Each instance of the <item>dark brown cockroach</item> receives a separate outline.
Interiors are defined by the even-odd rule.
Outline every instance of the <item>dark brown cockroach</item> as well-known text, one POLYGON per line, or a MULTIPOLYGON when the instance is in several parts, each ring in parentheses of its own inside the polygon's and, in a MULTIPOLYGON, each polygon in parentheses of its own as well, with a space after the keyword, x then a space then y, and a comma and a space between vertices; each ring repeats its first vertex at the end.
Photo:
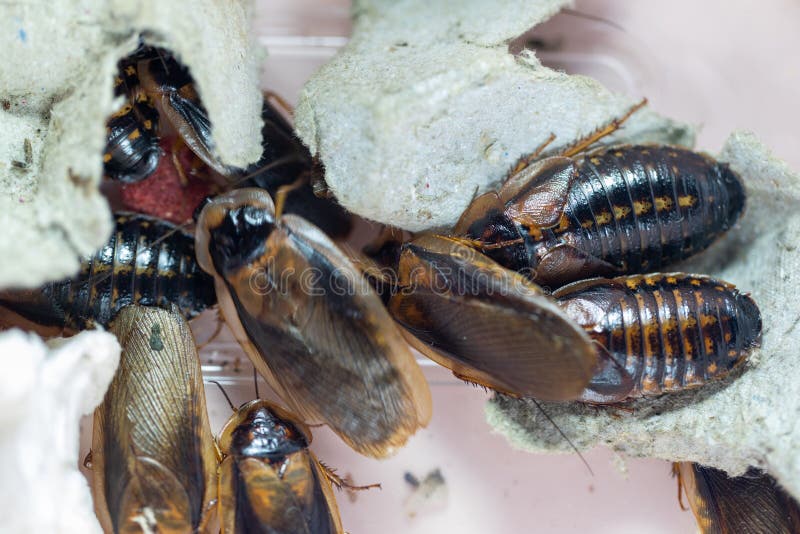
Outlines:
POLYGON ((745 193, 741 180, 728 166, 705 155, 674 146, 642 145, 636 146, 625 145, 599 149, 579 157, 550 157, 532 164, 510 178, 499 191, 481 195, 466 209, 453 233, 471 240, 488 255, 504 266, 523 273, 542 286, 554 286, 589 277, 653 271, 703 250, 736 223, 745 208, 745 193))
POLYGON ((745 362, 751 351, 761 343, 761 316, 758 308, 750 297, 741 293, 732 285, 705 276, 673 273, 663 274, 635 275, 610 279, 594 279, 572 283, 558 290, 552 295, 567 315, 587 331, 600 358, 600 367, 580 400, 603 404, 620 402, 633 397, 655 395, 700 386, 710 380, 726 376, 731 370, 745 362))
POLYGON ((323 534, 343 533, 337 505, 326 469, 308 448, 312 438, 309 428, 295 416, 268 401, 257 399, 243 405, 236 411, 223 428, 218 440, 223 459, 219 467, 218 500, 222 534, 265 532, 289 532, 323 534))
POLYGON ((170 223, 142 215, 119 213, 115 215, 116 228, 107 244, 96 253, 81 262, 81 270, 75 277, 62 281, 49 283, 35 290, 8 291, 0 293, 0 304, 40 325, 62 327, 72 330, 83 330, 95 324, 107 325, 121 308, 129 304, 164 307, 173 304, 189 319, 216 302, 212 279, 201 270, 196 263, 193 237, 180 231, 170 223))
MULTIPOLYGON (((259 161, 245 169, 224 165, 214 156, 210 120, 196 92, 193 79, 186 69, 165 49, 142 45, 135 53, 121 61, 114 94, 128 96, 129 102, 109 119, 107 127, 108 137, 104 159, 106 176, 126 182, 140 181, 155 171, 161 156, 158 135, 159 113, 165 117, 181 139, 201 161, 217 174, 209 173, 224 187, 262 187, 274 195, 279 188, 303 179, 305 183, 294 188, 292 194, 287 196, 286 212, 299 214, 334 237, 344 237, 350 230, 350 217, 336 202, 316 197, 309 182, 312 174, 313 159, 308 150, 296 136, 292 127, 271 102, 277 96, 265 94, 262 106, 262 155, 259 161)), ((183 172, 180 165, 175 165, 178 172, 183 172)))
POLYGON ((723 472, 716 469, 689 462, 673 463, 673 473, 677 475, 679 487, 679 499, 681 491, 686 495, 701 532, 705 534, 797 534, 800 530, 800 505, 767 474, 755 468, 750 468, 744 475, 737 477, 729 477, 723 472))
POLYGON ((191 332, 185 320, 178 312, 138 306, 128 306, 122 310, 111 326, 123 349, 119 367, 102 403, 95 411, 92 450, 93 491, 96 513, 106 533, 155 532, 163 533, 218 532, 215 503, 217 492, 217 454, 208 420, 200 366, 191 332))
POLYGON ((158 135, 159 115, 153 104, 152 100, 146 93, 136 90, 140 86, 136 66, 131 61, 119 64, 119 73, 115 80, 114 93, 116 97, 126 96, 128 100, 122 107, 108 119, 106 127, 107 135, 106 147, 103 157, 105 175, 112 179, 128 183, 140 181, 153 173, 157 168, 161 155, 158 135))
POLYGON ((398 275, 398 289, 391 297, 389 308, 394 318, 412 334, 409 339, 412 345, 435 361, 450 369, 459 377, 508 394, 550 400, 570 400, 578 398, 591 379, 598 360, 588 335, 561 310, 553 300, 521 275, 500 266, 485 256, 453 239, 431 235, 425 235, 401 247, 398 275))
POLYGON ((226 320, 253 363, 291 410, 307 422, 320 421, 330 426, 351 448, 375 458, 389 455, 406 442, 407 438, 430 420, 432 399, 426 381, 402 336, 376 294, 349 259, 322 231, 298 216, 277 214, 271 197, 261 189, 241 189, 212 199, 199 215, 196 236, 198 262, 203 269, 214 275, 216 291, 226 320))
POLYGON ((120 61, 118 77, 115 82, 115 95, 127 95, 129 103, 110 118, 107 127, 107 144, 104 156, 105 173, 108 177, 129 182, 139 181, 154 172, 160 157, 158 142, 159 115, 165 117, 183 142, 207 165, 223 175, 229 172, 229 168, 218 160, 214 154, 210 121, 194 87, 194 81, 187 69, 166 49, 141 45, 134 53, 120 61))

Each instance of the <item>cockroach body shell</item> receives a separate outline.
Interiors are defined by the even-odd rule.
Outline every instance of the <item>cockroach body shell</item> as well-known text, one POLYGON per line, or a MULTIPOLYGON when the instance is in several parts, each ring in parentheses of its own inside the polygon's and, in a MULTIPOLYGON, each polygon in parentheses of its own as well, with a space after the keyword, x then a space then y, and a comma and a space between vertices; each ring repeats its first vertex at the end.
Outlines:
POLYGON ((292 414, 264 400, 254 400, 240 407, 225 425, 219 437, 219 446, 224 458, 219 468, 219 510, 222 534, 261 532, 303 532, 321 534, 343 533, 339 515, 331 484, 315 456, 308 448, 311 441, 311 431, 292 414))
POLYGON ((393 453, 419 428, 426 425, 430 417, 430 392, 421 370, 377 294, 347 257, 323 232, 300 217, 290 214, 277 217, 270 195, 260 189, 240 189, 214 198, 201 212, 196 231, 197 255, 200 266, 214 276, 216 291, 227 323, 255 366, 291 409, 305 420, 325 422, 349 445, 367 456, 382 457, 393 453))
POLYGON ((398 291, 390 297, 389 308, 396 320, 408 330, 410 343, 424 354, 452 371, 460 378, 515 396, 531 396, 546 400, 575 400, 589 382, 598 361, 589 338, 545 293, 521 275, 500 266, 487 257, 455 240, 439 236, 425 235, 401 247, 398 275, 398 291))
POLYGON ((743 476, 731 477, 720 470, 690 462, 673 463, 673 472, 678 478, 679 492, 684 491, 702 534, 795 534, 800 531, 800 506, 796 500, 777 484, 776 479, 752 466, 743 476))
POLYGON ((107 244, 92 256, 83 259, 79 273, 75 277, 62 281, 49 283, 35 290, 6 291, 0 293, 0 303, 35 323, 66 328, 70 330, 83 330, 96 324, 107 326, 119 310, 128 304, 167 307, 175 304, 185 317, 191 318, 216 302, 212 279, 199 268, 195 261, 194 237, 178 230, 170 223, 144 215, 117 213, 115 217, 115 229, 107 244))
POLYGON ((201 372, 192 334, 184 318, 178 312, 130 305, 121 311, 111 328, 123 348, 119 367, 102 403, 95 411, 92 447, 92 486, 96 513, 106 533, 158 532, 163 533, 218 533, 216 509, 214 503, 217 493, 217 454, 209 424, 201 372))
POLYGON ((740 179, 729 167, 706 156, 680 147, 651 145, 626 145, 601 149, 576 158, 554 157, 541 160, 512 176, 497 193, 491 192, 479 197, 468 207, 455 229, 455 234, 478 241, 488 255, 506 267, 522 272, 542 286, 553 287, 588 277, 650 272, 702 251, 737 222, 744 209, 745 193, 740 179))
POLYGON ((663 274, 658 273, 605 279, 593 279, 574 283, 557 290, 553 295, 566 314, 584 328, 593 341, 600 358, 601 366, 580 400, 595 403, 613 403, 640 396, 656 395, 700 386, 710 380, 723 377, 744 362, 761 340, 761 316, 757 306, 749 296, 741 293, 732 285, 703 276, 679 273, 663 274))
POLYGON ((145 94, 132 92, 139 84, 137 71, 131 64, 120 69, 120 73, 115 82, 115 96, 127 96, 129 101, 122 108, 111 116, 107 123, 107 142, 103 158, 105 175, 112 179, 128 183, 141 181, 156 170, 161 156, 158 135, 159 115, 151 99, 145 94))

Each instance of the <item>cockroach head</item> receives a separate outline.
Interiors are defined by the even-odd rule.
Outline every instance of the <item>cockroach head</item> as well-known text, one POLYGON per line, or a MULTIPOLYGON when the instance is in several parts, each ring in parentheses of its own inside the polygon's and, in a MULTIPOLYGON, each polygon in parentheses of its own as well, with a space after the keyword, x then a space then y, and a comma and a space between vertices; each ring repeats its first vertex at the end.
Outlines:
POLYGON ((239 457, 258 457, 277 461, 292 453, 307 448, 311 441, 311 435, 309 429, 291 413, 266 400, 256 399, 241 406, 225 425, 219 437, 219 445, 223 453, 239 457))
POLYGON ((282 420, 274 413, 264 406, 258 406, 250 410, 245 421, 233 431, 230 453, 236 456, 255 457, 260 457, 272 459, 280 459, 290 454, 306 448, 308 445, 304 437, 290 422, 282 420))
POLYGON ((241 189, 214 198, 206 204, 198 217, 196 239, 198 261, 203 269, 209 272, 215 271, 221 275, 235 271, 243 266, 250 264, 263 253, 269 236, 275 227, 275 212, 273 203, 268 193, 260 189, 241 189))

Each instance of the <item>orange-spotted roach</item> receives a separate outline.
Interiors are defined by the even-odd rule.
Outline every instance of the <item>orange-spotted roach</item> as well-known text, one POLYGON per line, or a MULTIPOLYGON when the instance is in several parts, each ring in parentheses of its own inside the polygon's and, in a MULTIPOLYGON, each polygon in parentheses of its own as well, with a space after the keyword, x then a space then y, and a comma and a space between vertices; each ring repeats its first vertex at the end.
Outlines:
POLYGON ((210 122, 195 89, 193 80, 187 69, 167 50, 142 44, 134 53, 118 62, 119 73, 115 81, 115 95, 127 95, 128 103, 110 118, 107 125, 107 144, 104 156, 105 174, 110 178, 130 182, 142 180, 154 172, 161 154, 158 142, 160 117, 166 118, 179 137, 206 165, 224 175, 230 170, 214 156, 210 122))
MULTIPOLYGON (((244 169, 224 165, 214 156, 210 121, 194 87, 194 81, 186 68, 168 50, 141 45, 139 49, 119 63, 119 72, 115 84, 115 94, 128 96, 129 102, 109 119, 107 127, 108 138, 104 157, 106 177, 126 182, 140 181, 152 174, 158 166, 162 151, 159 146, 159 117, 165 117, 180 139, 207 167, 202 174, 214 180, 221 188, 242 187, 262 187, 275 196, 279 187, 285 187, 300 180, 305 182, 294 187, 291 195, 286 195, 286 213, 297 213, 335 237, 345 237, 351 228, 350 217, 335 201, 315 197, 310 182, 315 163, 308 150, 296 136, 291 125, 272 102, 276 101, 283 107, 289 108, 281 98, 271 93, 265 94, 262 106, 262 155, 258 162, 244 169)), ((173 150, 175 166, 185 184, 187 178, 173 150)))
POLYGON ((580 400, 605 405, 636 397, 657 395, 700 386, 711 380, 721 378, 745 362, 752 350, 760 345, 762 328, 760 311, 752 299, 727 283, 704 276, 679 273, 635 275, 610 279, 594 279, 576 282, 557 290, 552 296, 565 313, 588 334, 599 357, 600 365, 580 400))
POLYGON ((254 532, 302 532, 324 534, 341 534, 343 530, 328 471, 308 448, 312 438, 311 430, 294 415, 268 401, 257 399, 239 406, 228 421, 217 439, 223 457, 218 472, 218 505, 222 534, 242 534, 254 532))
POLYGON ((741 180, 728 166, 709 157, 680 147, 657 145, 625 145, 599 149, 578 157, 550 157, 531 164, 510 178, 499 191, 481 195, 466 209, 454 231, 455 235, 474 240, 484 252, 504 266, 524 273, 540 285, 552 287, 593 276, 610 276, 653 271, 702 251, 737 222, 744 209, 745 193, 741 180))
POLYGON ((218 456, 209 424, 200 365, 191 331, 179 312, 139 306, 129 306, 122 309, 110 328, 122 346, 120 364, 102 403, 95 411, 91 458, 92 466, 92 487, 96 513, 105 531, 109 533, 148 532, 171 533, 219 533, 216 504, 218 456))
POLYGON ((61 327, 71 330, 82 330, 96 324, 107 325, 121 308, 129 304, 168 307, 174 304, 185 317, 191 318, 216 302, 212 279, 199 268, 195 259, 194 238, 168 222, 137 214, 119 213, 115 215, 115 230, 106 245, 93 255, 82 260, 79 274, 69 279, 50 283, 33 290, 13 290, 0 292, 0 304, 40 325, 61 327))
POLYGON ((145 93, 137 90, 140 85, 137 70, 133 60, 120 62, 118 75, 115 80, 114 93, 116 97, 126 96, 127 102, 107 120, 107 141, 103 157, 104 165, 104 174, 109 178, 128 183, 140 181, 153 173, 158 165, 161 155, 158 135, 159 115, 150 97, 145 93))
POLYGON ((701 533, 706 534, 795 534, 800 532, 800 506, 797 501, 778 485, 775 479, 762 471, 752 467, 742 476, 730 477, 725 473, 716 469, 689 462, 673 463, 673 474, 677 476, 679 501, 682 507, 681 493, 685 494, 696 519, 701 533))
POLYGON ((431 398, 427 383, 404 339, 379 298, 348 257, 321 230, 299 216, 279 213, 268 193, 261 189, 240 189, 211 199, 200 214, 195 235, 197 258, 202 269, 214 276, 216 291, 224 317, 254 365, 293 412, 308 422, 324 422, 356 451, 380 458, 395 452, 417 429, 426 425, 431 415, 431 398))

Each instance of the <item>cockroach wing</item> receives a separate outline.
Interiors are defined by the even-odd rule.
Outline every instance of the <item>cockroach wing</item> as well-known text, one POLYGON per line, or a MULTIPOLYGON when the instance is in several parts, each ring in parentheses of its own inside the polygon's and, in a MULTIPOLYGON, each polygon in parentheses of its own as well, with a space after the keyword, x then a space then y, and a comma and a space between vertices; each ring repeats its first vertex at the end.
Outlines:
POLYGON ((453 234, 461 236, 473 233, 479 236, 481 232, 472 228, 477 222, 479 228, 483 221, 489 220, 502 214, 504 206, 496 191, 490 191, 479 196, 472 201, 462 213, 458 221, 453 229, 453 234))
POLYGON ((186 144, 205 164, 222 174, 227 174, 230 169, 220 162, 214 154, 211 133, 211 124, 206 111, 200 102, 186 97, 177 92, 170 92, 162 96, 162 109, 164 114, 186 144))
MULTIPOLYGON (((183 508, 172 501, 161 501, 161 491, 141 492, 126 497, 122 494, 123 488, 149 488, 153 483, 138 478, 158 478, 171 486, 181 489, 188 502, 187 520, 194 530, 213 529, 209 508, 216 494, 216 472, 217 456, 208 420, 201 372, 191 332, 186 321, 174 306, 172 311, 138 306, 127 306, 121 312, 111 326, 123 349, 119 368, 102 403, 95 412, 95 426, 93 436, 93 488, 98 517, 108 513, 115 524, 119 521, 120 505, 125 498, 134 499, 146 508, 183 508)), ((167 499, 182 494, 176 489, 165 494, 167 499)))
POLYGON ((217 278, 218 296, 229 324, 256 367, 293 411, 305 419, 324 422, 357 452, 374 457, 383 457, 393 453, 420 427, 427 424, 431 411, 430 392, 423 375, 399 331, 374 291, 349 260, 323 232, 299 217, 286 215, 267 239, 263 262, 246 266, 222 282, 217 278))
POLYGON ((576 170, 575 164, 572 159, 561 157, 551 157, 532 164, 510 178, 503 186, 498 194, 505 207, 505 213, 509 218, 527 225, 542 228, 547 228, 557 225, 564 209, 576 170))
POLYGON ((416 339, 409 339, 415 347, 462 378, 517 396, 530 396, 545 400, 575 400, 590 381, 597 363, 597 356, 586 333, 565 315, 552 300, 518 274, 501 267, 486 257, 452 240, 436 236, 424 236, 404 247, 400 265, 400 283, 404 290, 393 295, 389 305, 391 313, 416 339))
POLYGON ((729 477, 722 471, 688 462, 675 464, 674 470, 678 473, 680 483, 696 517, 701 531, 705 534, 795 534, 800 532, 800 508, 795 500, 779 487, 774 479, 765 473, 752 468, 744 475, 739 477, 729 477))
POLYGON ((192 513, 190 501, 185 489, 174 473, 152 458, 136 457, 130 463, 134 473, 128 483, 122 490, 119 506, 119 515, 115 518, 114 531, 126 534, 137 534, 151 532, 170 534, 188 534, 195 531, 192 522, 192 513))
POLYGON ((220 467, 222 534, 260 532, 279 534, 334 534, 343 532, 337 514, 331 514, 321 487, 308 460, 310 455, 304 453, 288 458, 287 472, 279 476, 274 467, 262 460, 254 458, 226 458, 220 467))

